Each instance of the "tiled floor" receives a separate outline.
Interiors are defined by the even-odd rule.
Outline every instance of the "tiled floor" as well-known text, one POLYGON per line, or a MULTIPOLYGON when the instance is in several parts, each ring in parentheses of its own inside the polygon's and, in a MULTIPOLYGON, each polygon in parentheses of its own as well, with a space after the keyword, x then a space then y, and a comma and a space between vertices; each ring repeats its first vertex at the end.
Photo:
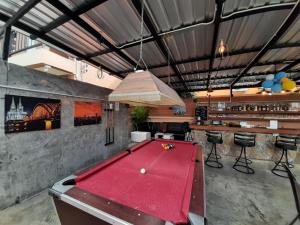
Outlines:
MULTIPOLYGON (((270 172, 270 168, 273 166, 273 162, 259 161, 253 161, 253 167, 256 173, 253 175, 247 175, 239 173, 232 169, 233 158, 223 157, 224 168, 217 169, 206 167, 206 189, 208 225, 284 225, 288 224, 296 214, 295 206, 290 185, 288 180, 274 175, 270 172)), ((0 225, 60 225, 57 217, 50 196, 49 198, 46 190, 38 195, 17 205, 6 209, 0 212, 0 225)), ((294 170, 296 175, 300 178, 300 164, 294 170)), ((295 223, 300 225, 300 222, 295 223)))

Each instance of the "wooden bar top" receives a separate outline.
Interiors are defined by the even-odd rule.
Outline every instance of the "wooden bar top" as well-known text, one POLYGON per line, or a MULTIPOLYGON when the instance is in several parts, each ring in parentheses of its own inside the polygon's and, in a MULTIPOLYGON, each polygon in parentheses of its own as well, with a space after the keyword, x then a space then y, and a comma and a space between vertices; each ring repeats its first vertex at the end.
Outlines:
POLYGON ((283 129, 285 128, 277 129, 257 128, 251 128, 237 127, 233 127, 218 125, 198 125, 192 124, 194 125, 190 125, 190 128, 194 130, 202 130, 219 131, 238 132, 258 133, 267 134, 276 134, 289 135, 293 135, 300 136, 300 129, 283 129))

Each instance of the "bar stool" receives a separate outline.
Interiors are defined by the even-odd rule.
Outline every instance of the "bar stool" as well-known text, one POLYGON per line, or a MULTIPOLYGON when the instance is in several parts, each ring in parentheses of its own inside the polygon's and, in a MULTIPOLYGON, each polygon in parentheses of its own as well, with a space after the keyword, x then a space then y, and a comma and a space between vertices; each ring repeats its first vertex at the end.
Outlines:
POLYGON ((293 168, 294 167, 288 160, 288 150, 297 150, 297 145, 298 137, 288 136, 282 135, 276 136, 275 147, 282 149, 282 153, 280 158, 279 161, 275 162, 275 166, 272 168, 271 172, 276 175, 281 177, 288 178, 287 171, 283 164, 286 164, 289 168, 293 168), (282 172, 285 173, 287 174, 285 175, 283 175, 282 172), (285 161, 284 159, 285 156, 285 161))
POLYGON ((212 143, 212 147, 210 153, 209 153, 205 162, 206 165, 215 168, 222 168, 223 166, 223 164, 219 162, 219 159, 221 159, 221 157, 218 153, 217 155, 216 145, 218 144, 222 144, 223 142, 222 135, 220 132, 212 131, 206 131, 207 141, 211 143, 212 143))
POLYGON ((248 165, 252 163, 252 161, 251 160, 247 158, 246 149, 246 147, 254 147, 255 145, 256 136, 255 134, 241 133, 235 133, 234 136, 234 144, 241 146, 241 151, 239 156, 233 166, 233 169, 246 174, 254 174, 254 170, 248 165))

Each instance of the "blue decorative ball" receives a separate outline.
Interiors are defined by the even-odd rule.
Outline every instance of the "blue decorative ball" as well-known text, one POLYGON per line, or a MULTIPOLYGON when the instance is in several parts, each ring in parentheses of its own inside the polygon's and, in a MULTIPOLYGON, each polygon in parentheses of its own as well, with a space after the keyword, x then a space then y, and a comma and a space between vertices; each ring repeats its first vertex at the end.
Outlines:
POLYGON ((272 92, 276 93, 280 93, 282 90, 281 84, 274 84, 271 88, 272 92))
POLYGON ((279 83, 281 79, 287 76, 288 75, 284 72, 280 72, 275 75, 275 79, 279 81, 279 83))
POLYGON ((271 88, 274 84, 273 80, 265 80, 264 82, 263 80, 262 87, 265 88, 271 88))
POLYGON ((281 84, 281 81, 277 79, 275 79, 273 80, 274 84, 281 84))

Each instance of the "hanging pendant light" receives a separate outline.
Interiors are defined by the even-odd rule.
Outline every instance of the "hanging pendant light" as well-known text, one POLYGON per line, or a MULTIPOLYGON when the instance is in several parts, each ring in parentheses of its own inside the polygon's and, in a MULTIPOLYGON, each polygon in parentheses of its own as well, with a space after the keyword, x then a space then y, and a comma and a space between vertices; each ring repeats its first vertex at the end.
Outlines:
POLYGON ((224 43, 223 39, 221 39, 220 44, 218 49, 219 55, 220 53, 221 58, 223 58, 226 50, 226 47, 224 43))
POLYGON ((141 35, 140 50, 140 54, 139 59, 133 73, 129 73, 122 81, 119 85, 108 97, 109 101, 116 101, 132 105, 142 105, 149 106, 153 107, 162 105, 166 105, 170 106, 175 105, 185 106, 185 104, 174 89, 171 88, 165 83, 154 75, 149 71, 145 62, 143 58, 143 29, 144 23, 143 19, 144 11, 144 0, 142 0, 141 21, 141 30, 140 37, 141 35), (146 70, 143 71, 137 70, 141 63, 143 64, 146 70))

